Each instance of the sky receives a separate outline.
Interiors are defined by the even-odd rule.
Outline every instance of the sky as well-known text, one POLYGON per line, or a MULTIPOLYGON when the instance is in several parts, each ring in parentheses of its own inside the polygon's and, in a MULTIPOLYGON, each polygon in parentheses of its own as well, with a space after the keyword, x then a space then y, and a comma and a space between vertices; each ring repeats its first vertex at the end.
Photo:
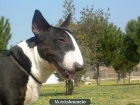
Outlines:
MULTIPOLYGON (((12 46, 16 45, 16 44, 21 41, 26 40, 34 36, 31 29, 31 25, 34 12, 36 9, 40 10, 44 17, 49 23, 54 25, 58 23, 58 20, 63 18, 63 14, 64 8, 61 6, 64 4, 64 0, 0 0, 0 17, 3 16, 5 16, 5 18, 9 19, 11 25, 11 29, 12 37, 9 42, 8 46, 8 50, 12 44, 12 46)), ((109 14, 110 12, 111 16, 109 18, 109 22, 113 22, 118 28, 119 26, 124 33, 127 22, 131 20, 131 19, 135 19, 136 20, 140 14, 140 0, 74 0, 73 4, 75 5, 76 10, 75 14, 75 18, 78 20, 80 20, 80 15, 81 17, 80 10, 81 12, 82 8, 88 6, 90 9, 93 4, 94 8, 94 11, 98 9, 103 9, 104 12, 107 12, 107 9, 110 8, 109 14)))

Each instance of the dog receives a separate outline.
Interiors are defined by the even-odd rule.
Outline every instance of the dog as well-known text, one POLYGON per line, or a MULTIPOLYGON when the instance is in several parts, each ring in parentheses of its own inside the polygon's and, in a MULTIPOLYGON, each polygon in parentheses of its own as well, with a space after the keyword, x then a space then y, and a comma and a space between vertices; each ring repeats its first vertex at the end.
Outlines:
POLYGON ((60 27, 55 27, 49 24, 45 19, 39 10, 35 10, 35 12, 32 21, 32 32, 34 33, 34 37, 31 38, 25 41, 23 41, 13 47, 8 51, 2 54, 0 54, 0 105, 32 105, 37 99, 39 95, 42 84, 42 83, 47 82, 46 81, 54 71, 57 71, 63 78, 70 79, 74 79, 76 76, 76 72, 80 70, 82 70, 84 64, 83 59, 81 53, 74 36, 72 32, 66 28, 68 27, 70 21, 71 15, 69 14, 65 21, 62 23, 60 27))

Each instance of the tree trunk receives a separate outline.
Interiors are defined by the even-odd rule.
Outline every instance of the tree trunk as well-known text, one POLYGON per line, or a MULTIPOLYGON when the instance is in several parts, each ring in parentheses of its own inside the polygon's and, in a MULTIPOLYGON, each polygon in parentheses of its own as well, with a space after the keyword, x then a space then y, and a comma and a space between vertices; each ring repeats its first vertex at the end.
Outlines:
POLYGON ((121 84, 120 83, 120 71, 118 71, 118 74, 117 85, 121 84))
POLYGON ((65 81, 66 87, 66 96, 68 93, 68 80, 65 81))
POLYGON ((123 84, 125 84, 125 81, 126 73, 123 73, 122 76, 123 80, 123 84))
POLYGON ((129 74, 129 85, 131 82, 131 75, 130 77, 131 73, 130 71, 129 74))
POLYGON ((125 84, 125 77, 123 77, 123 84, 125 84))
POLYGON ((72 95, 73 93, 74 88, 73 81, 71 80, 66 80, 66 95, 72 95))
POLYGON ((97 85, 100 86, 101 84, 100 75, 99 68, 99 64, 98 62, 96 66, 97 70, 97 85))

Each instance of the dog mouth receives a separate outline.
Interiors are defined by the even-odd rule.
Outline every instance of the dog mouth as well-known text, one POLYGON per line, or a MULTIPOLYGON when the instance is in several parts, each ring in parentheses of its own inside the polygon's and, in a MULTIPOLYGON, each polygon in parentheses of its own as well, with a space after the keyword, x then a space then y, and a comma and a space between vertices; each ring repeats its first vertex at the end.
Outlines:
POLYGON ((57 68, 58 73, 64 78, 69 79, 75 79, 76 77, 76 72, 74 72, 68 71, 64 69, 59 65, 55 59, 51 58, 49 58, 49 59, 53 65, 57 68))

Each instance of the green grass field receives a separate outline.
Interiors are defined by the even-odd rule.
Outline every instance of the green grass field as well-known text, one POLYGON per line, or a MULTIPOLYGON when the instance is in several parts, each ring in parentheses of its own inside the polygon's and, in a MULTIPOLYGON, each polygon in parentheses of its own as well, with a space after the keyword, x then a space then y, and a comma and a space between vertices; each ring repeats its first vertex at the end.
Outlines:
POLYGON ((43 86, 41 90, 41 93, 38 99, 33 105, 49 105, 49 100, 52 99, 90 99, 91 101, 91 105, 140 105, 140 81, 132 81, 132 83, 130 84, 126 84, 124 85, 122 84, 118 86, 116 84, 116 80, 104 80, 100 83, 103 85, 99 86, 96 86, 96 82, 92 82, 94 83, 90 85, 84 85, 84 84, 74 90, 74 95, 65 95, 65 84, 46 85, 43 86))

